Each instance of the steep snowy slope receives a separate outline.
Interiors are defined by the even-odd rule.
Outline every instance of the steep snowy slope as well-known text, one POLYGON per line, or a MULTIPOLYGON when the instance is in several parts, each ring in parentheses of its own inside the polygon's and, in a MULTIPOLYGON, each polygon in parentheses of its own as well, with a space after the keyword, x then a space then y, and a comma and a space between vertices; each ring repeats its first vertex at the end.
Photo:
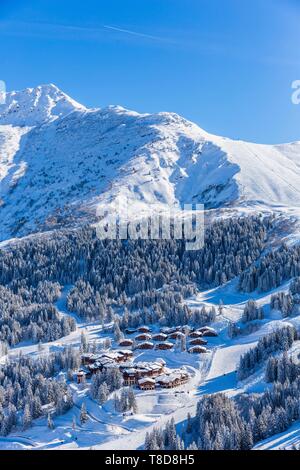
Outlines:
POLYGON ((300 143, 272 146, 253 144, 214 136, 204 131, 194 124, 173 113, 140 114, 114 106, 103 109, 88 110, 74 101, 51 84, 37 88, 8 94, 6 105, 0 106, 0 216, 1 220, 0 239, 23 235, 33 231, 66 224, 73 224, 83 220, 93 220, 98 205, 102 204, 113 208, 117 199, 124 200, 127 196, 134 214, 148 209, 150 203, 158 203, 163 207, 194 202, 204 203, 207 208, 246 206, 251 207, 300 206, 300 143))
POLYGON ((10 92, 6 94, 6 100, 5 104, 0 105, 0 124, 4 125, 9 124, 16 126, 35 126, 54 119, 65 116, 76 109, 84 111, 85 107, 75 101, 60 90, 53 84, 39 86, 35 88, 28 88, 24 90, 10 92))

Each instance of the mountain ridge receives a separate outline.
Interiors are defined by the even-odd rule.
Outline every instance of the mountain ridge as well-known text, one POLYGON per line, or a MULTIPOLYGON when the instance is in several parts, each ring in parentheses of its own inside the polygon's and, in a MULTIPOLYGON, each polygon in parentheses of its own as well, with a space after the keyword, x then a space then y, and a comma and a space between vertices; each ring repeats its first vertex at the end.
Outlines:
POLYGON ((132 216, 146 210, 153 204, 157 204, 163 208, 180 206, 185 203, 203 203, 207 209, 245 207, 243 208, 276 209, 282 207, 300 205, 300 142, 274 145, 255 144, 212 135, 175 113, 140 114, 118 106, 88 109, 63 93, 54 85, 45 85, 8 94, 6 105, 0 106, 0 216, 2 221, 0 239, 4 240, 13 236, 20 236, 54 227, 94 220, 99 205, 109 210, 115 210, 117 201, 128 199, 132 216))

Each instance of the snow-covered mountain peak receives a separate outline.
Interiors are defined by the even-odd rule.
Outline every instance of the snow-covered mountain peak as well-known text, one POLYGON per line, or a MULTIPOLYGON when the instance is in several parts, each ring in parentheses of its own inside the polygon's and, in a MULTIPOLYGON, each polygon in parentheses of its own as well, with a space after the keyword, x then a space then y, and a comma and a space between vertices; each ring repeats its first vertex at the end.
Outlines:
POLYGON ((74 224, 83 220, 92 221, 98 208, 103 205, 113 211, 118 200, 128 200, 133 215, 148 210, 152 204, 160 204, 162 208, 173 207, 187 203, 203 203, 206 209, 227 208, 273 209, 283 207, 300 207, 300 142, 282 145, 260 145, 213 135, 175 113, 163 112, 151 114, 142 114, 117 106, 89 109, 77 103, 53 85, 44 85, 39 87, 8 93, 6 105, 0 106, 0 239, 27 234, 35 230, 74 224))
POLYGON ((35 126, 64 116, 76 110, 85 111, 86 108, 61 91, 58 87, 52 84, 45 84, 33 88, 29 88, 19 91, 14 91, 6 93, 6 103, 0 106, 0 125, 27 126, 35 126))

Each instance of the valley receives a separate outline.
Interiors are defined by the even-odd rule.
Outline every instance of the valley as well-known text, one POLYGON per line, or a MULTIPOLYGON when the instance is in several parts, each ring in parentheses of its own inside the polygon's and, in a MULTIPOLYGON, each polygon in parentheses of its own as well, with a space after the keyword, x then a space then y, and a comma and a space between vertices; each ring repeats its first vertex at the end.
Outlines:
POLYGON ((0 449, 167 449, 172 450, 267 449, 299 447, 300 347, 300 187, 299 142, 279 145, 261 145, 212 135, 175 113, 140 114, 115 105, 100 109, 89 109, 70 98, 54 85, 41 86, 7 94, 6 104, 0 105, 0 449), (120 202, 129 207, 129 218, 134 221, 155 207, 161 210, 180 208, 184 204, 205 204, 205 243, 201 249, 188 251, 184 239, 115 240, 99 239, 94 228, 101 210, 114 215, 120 202), (117 359, 126 351, 128 361, 117 359), (159 365, 159 373, 149 373, 159 365))

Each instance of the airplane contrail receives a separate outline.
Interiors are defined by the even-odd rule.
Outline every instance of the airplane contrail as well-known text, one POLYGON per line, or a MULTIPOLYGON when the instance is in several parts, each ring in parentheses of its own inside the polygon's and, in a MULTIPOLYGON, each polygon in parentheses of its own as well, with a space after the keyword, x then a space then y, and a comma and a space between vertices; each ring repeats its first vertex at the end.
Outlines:
POLYGON ((174 43, 170 39, 135 31, 115 26, 104 24, 106 25, 100 25, 96 27, 60 24, 36 21, 37 22, 11 21, 0 21, 0 28, 1 32, 11 32, 15 26, 19 28, 16 32, 19 35, 25 34, 28 35, 33 35, 40 34, 44 36, 48 34, 54 34, 56 31, 68 33, 77 32, 86 35, 92 34, 100 36, 106 30, 118 32, 140 38, 148 39, 162 43, 174 43), (26 29, 24 32, 24 26, 26 29))
POLYGON ((109 25, 103 25, 104 28, 107 29, 111 30, 128 34, 132 35, 146 38, 155 40, 164 41, 165 39, 161 37, 151 35, 134 31, 121 28, 109 25))

